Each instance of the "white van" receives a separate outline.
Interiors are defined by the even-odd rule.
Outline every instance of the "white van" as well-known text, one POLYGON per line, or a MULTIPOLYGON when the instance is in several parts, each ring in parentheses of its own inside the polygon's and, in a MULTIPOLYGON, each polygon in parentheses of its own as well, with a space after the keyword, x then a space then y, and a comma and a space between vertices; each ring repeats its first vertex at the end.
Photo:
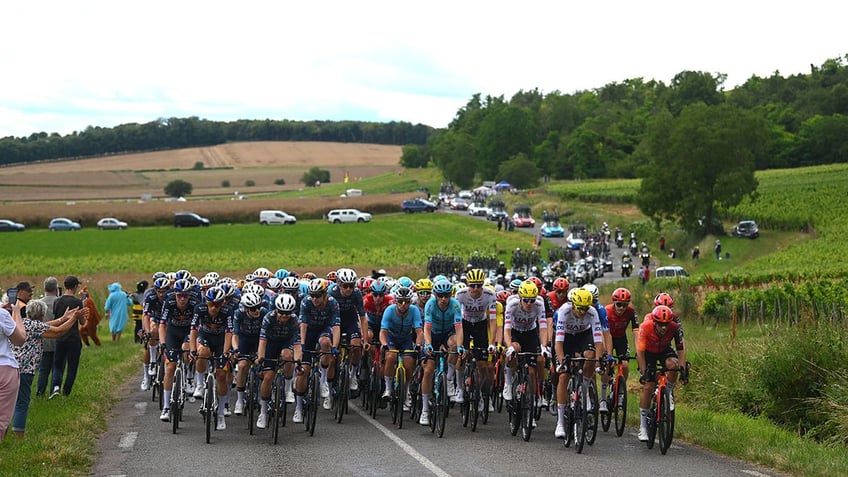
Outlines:
POLYGON ((363 194, 362 190, 358 189, 347 189, 344 195, 346 197, 359 197, 363 195, 363 194))
POLYGON ((687 273, 685 269, 680 266, 665 266, 659 267, 655 270, 655 278, 689 278, 689 274, 687 273))
POLYGON ((259 221, 261 225, 290 224, 296 224, 296 217, 280 210, 262 210, 259 214, 259 221))

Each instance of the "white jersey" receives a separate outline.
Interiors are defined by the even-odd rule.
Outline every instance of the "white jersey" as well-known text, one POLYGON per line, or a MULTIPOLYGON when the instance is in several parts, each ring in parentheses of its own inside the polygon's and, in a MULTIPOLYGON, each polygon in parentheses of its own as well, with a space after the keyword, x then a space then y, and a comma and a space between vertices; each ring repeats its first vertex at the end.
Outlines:
POLYGON ((522 332, 533 330, 537 328, 543 329, 547 329, 547 321, 545 317, 545 308, 544 299, 539 295, 528 312, 522 306, 522 299, 517 295, 511 295, 506 302, 504 313, 504 329, 510 329, 522 332))
POLYGON ((555 340, 560 342, 565 341, 565 334, 574 335, 584 332, 588 330, 592 330, 594 341, 596 343, 602 342, 602 334, 600 321, 597 312, 593 307, 589 307, 587 313, 582 317, 577 317, 572 313, 573 307, 572 302, 567 302, 558 309, 555 314, 555 340))
POLYGON ((472 298, 467 287, 457 292, 455 298, 460 304, 463 320, 474 323, 485 321, 486 319, 493 320, 497 320, 497 301, 495 293, 487 288, 483 288, 481 297, 476 299, 472 298))

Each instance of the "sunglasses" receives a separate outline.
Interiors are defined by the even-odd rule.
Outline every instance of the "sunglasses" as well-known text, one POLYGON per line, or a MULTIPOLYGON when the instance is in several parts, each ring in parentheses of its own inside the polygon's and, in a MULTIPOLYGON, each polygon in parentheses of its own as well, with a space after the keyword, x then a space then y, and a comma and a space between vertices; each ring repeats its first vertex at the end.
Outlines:
POLYGON ((417 295, 422 296, 426 296, 431 295, 431 292, 429 291, 421 291, 417 293, 419 294, 417 295))
POLYGON ((397 299, 396 302, 398 304, 410 304, 411 302, 411 300, 407 299, 397 299))
POLYGON ((522 302, 528 304, 535 303, 536 299, 534 298, 522 298, 522 302))
POLYGON ((321 298, 325 296, 326 295, 322 293, 320 294, 309 294, 310 298, 314 299, 319 298, 321 298))
POLYGON ((435 294, 437 298, 450 298, 452 294, 448 293, 438 293, 436 294, 435 294))
POLYGON ((574 308, 576 311, 584 313, 588 311, 590 307, 586 306, 575 306, 574 308))
POLYGON ((615 301, 614 306, 619 307, 625 307, 629 304, 626 302, 616 302, 615 301))
POLYGON ((382 297, 386 294, 382 293, 376 293, 372 292, 372 296, 375 297, 382 297))
POLYGON ((217 308, 222 306, 223 304, 223 302, 211 302, 207 301, 207 307, 212 308, 217 308))
POLYGON ((656 327, 659 327, 664 328, 669 326, 669 323, 667 322, 657 322, 655 321, 654 323, 656 327))
POLYGON ((354 288, 354 285, 352 284, 341 284, 340 287, 346 289, 350 289, 354 288))
POLYGON ((476 289, 481 288, 484 286, 481 284, 470 284, 469 283, 468 288, 476 289))
POLYGON ((293 314, 292 312, 286 311, 279 311, 278 309, 277 313, 280 315, 285 316, 289 316, 293 314))
POLYGON ((262 305, 258 305, 253 307, 247 307, 248 311, 256 311, 260 310, 261 306, 262 305))
POLYGON ((178 298, 188 298, 189 296, 189 294, 187 293, 175 293, 175 297, 178 298))

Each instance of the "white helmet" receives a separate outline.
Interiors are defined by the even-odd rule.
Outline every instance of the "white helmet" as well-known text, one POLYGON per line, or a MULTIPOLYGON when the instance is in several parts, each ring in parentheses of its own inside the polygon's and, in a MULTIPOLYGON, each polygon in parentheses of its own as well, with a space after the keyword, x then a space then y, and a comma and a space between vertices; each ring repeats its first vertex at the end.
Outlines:
POLYGON ((296 300, 291 295, 287 294, 279 294, 275 300, 275 307, 279 312, 284 313, 290 313, 294 311, 296 306, 296 300))
POLYGON ((592 295, 594 301, 598 301, 599 299, 600 293, 598 288, 596 285, 589 283, 590 284, 585 284, 582 288, 590 292, 592 295))
POLYGON ((245 293, 241 296, 240 303, 246 308, 252 308, 261 305, 262 301, 261 297, 254 293, 249 292, 245 293))
POLYGON ((347 268, 342 268, 337 271, 337 279, 339 283, 344 284, 354 284, 358 278, 356 273, 354 270, 347 268))

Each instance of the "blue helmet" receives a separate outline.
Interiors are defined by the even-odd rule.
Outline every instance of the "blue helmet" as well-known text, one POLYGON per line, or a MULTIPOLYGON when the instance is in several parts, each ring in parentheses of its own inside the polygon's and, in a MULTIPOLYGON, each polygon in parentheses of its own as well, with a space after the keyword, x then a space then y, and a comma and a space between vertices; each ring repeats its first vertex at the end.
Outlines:
POLYGON ((274 275, 277 279, 282 280, 287 277, 289 276, 289 272, 285 269, 282 269, 282 268, 275 271, 274 275))
POLYGON ((403 276, 398 279, 396 283, 399 287, 403 287, 412 288, 414 287, 414 281, 410 278, 406 276, 403 276))
POLYGON ((438 281, 434 283, 433 288, 433 294, 451 294, 453 290, 453 286, 448 280, 444 279, 438 281))
POLYGON ((386 282, 382 276, 373 282, 371 286, 371 293, 382 293, 384 294, 388 292, 388 287, 386 282))

